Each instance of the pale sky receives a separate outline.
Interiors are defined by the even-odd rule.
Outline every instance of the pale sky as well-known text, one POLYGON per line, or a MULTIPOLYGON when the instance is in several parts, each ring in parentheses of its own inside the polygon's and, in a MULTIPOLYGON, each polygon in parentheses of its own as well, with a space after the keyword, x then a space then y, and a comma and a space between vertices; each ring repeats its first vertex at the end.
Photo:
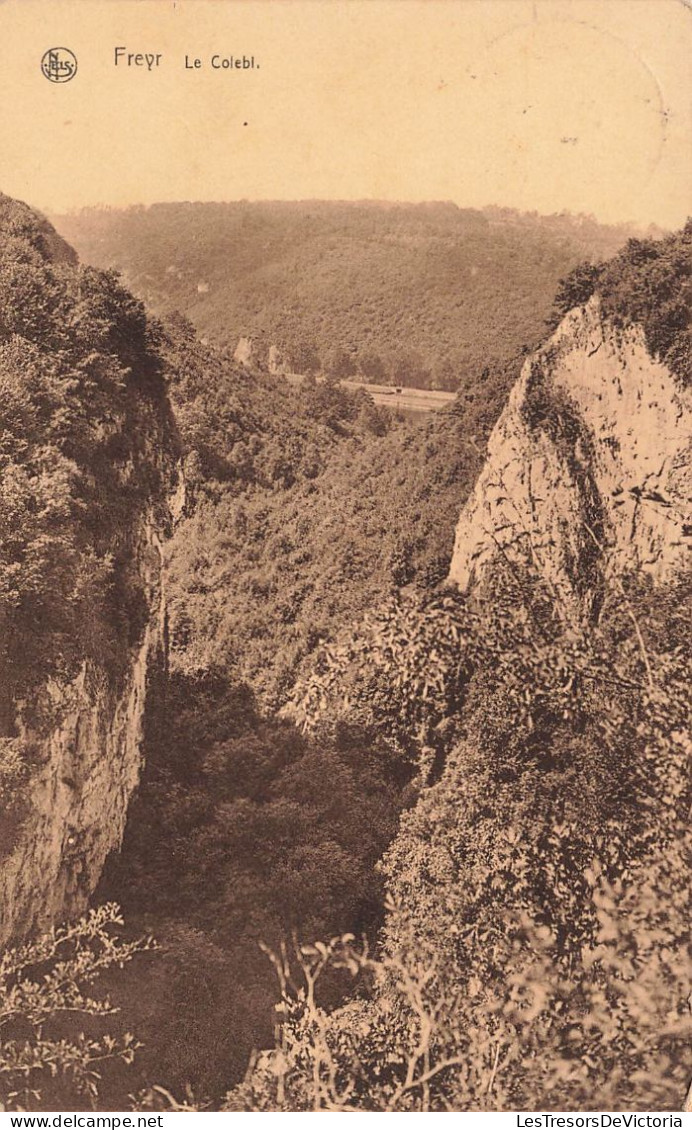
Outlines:
POLYGON ((599 219, 679 226, 692 209, 692 6, 683 0, 176 0, 0 0, 0 190, 46 210, 59 211, 91 204, 122 205, 170 200, 331 199, 451 200, 462 206, 502 205, 548 213, 565 210, 595 214, 599 219), (69 47, 78 59, 78 75, 68 83, 49 83, 39 68, 45 49, 69 47), (114 65, 115 48, 163 56, 157 67, 114 65), (255 69, 212 69, 211 56, 255 57, 255 69), (202 59, 201 68, 185 69, 185 56, 202 59))

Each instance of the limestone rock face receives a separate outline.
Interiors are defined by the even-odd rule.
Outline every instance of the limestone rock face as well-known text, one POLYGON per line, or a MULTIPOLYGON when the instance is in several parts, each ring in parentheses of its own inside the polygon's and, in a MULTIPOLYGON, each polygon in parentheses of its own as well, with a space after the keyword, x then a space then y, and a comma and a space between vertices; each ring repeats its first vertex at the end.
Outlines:
POLYGON ((0 384, 3 390, 1 479, 0 728, 0 945, 82 912, 98 882, 107 855, 121 843, 130 795, 138 782, 148 670, 155 658, 165 661, 166 633, 161 548, 174 516, 185 508, 185 488, 178 469, 179 445, 163 372, 164 359, 153 351, 147 336, 145 311, 111 276, 80 269, 75 255, 46 222, 25 205, 0 195, 0 384))
POLYGON ((151 516, 136 533, 135 553, 149 608, 149 618, 140 641, 130 652, 124 675, 115 687, 106 672, 85 664, 75 681, 65 687, 51 682, 46 689, 57 721, 51 732, 36 734, 19 720, 18 735, 35 749, 35 768, 30 782, 29 805, 12 852, 0 859, 0 944, 82 913, 97 884, 108 853, 120 846, 125 827, 129 799, 139 780, 142 761, 140 753, 148 671, 153 659, 165 660, 165 598, 162 584, 160 527, 151 516))
POLYGON ((274 343, 269 346, 267 362, 269 371, 273 375, 281 374, 285 371, 286 365, 285 360, 279 348, 274 343))
POLYGON ((662 580, 689 560, 692 543, 692 459, 691 396, 663 364, 650 357, 640 328, 618 329, 603 318, 597 297, 584 307, 568 314, 548 343, 528 360, 489 441, 487 461, 458 524, 449 578, 464 591, 476 590, 494 561, 516 562, 528 559, 560 599, 579 604, 586 612, 607 573, 642 569, 662 580))
POLYGON ((255 343, 248 337, 240 337, 234 353, 234 360, 239 364, 249 367, 255 362, 256 354, 255 343))

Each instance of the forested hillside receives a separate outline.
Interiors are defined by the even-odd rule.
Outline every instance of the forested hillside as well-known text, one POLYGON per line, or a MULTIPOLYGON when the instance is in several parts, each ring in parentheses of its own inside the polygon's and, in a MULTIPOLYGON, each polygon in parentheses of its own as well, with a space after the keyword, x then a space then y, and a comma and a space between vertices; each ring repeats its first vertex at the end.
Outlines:
POLYGON ((82 928, 71 921, 86 909, 109 852, 120 847, 130 797, 141 765, 139 730, 143 719, 147 665, 165 646, 161 610, 161 542, 171 528, 167 500, 174 483, 178 446, 155 329, 142 306, 111 273, 77 265, 76 256, 44 219, 19 202, 0 195, 0 945, 0 1102, 3 1109, 36 1103, 42 1080, 54 1079, 52 1099, 92 1103, 99 1064, 112 1058, 132 1059, 132 1039, 113 1040, 98 1021, 108 1010, 87 989, 97 973, 125 962, 133 950, 113 938, 114 908, 93 912, 82 928), (82 1034, 94 1015, 90 1037, 82 1034))
POLYGON ((55 224, 88 263, 120 269, 129 285, 159 312, 182 311, 208 339, 234 347, 241 338, 252 339, 256 357, 266 366, 270 346, 276 346, 287 367, 300 373, 321 371, 345 378, 358 374, 369 381, 455 390, 474 386, 481 371, 501 367, 522 348, 533 348, 541 339, 558 280, 582 260, 599 261, 612 255, 633 231, 624 227, 606 227, 587 217, 526 215, 507 209, 468 210, 449 203, 410 205, 309 202, 297 203, 160 204, 147 208, 92 210, 53 218, 55 224))

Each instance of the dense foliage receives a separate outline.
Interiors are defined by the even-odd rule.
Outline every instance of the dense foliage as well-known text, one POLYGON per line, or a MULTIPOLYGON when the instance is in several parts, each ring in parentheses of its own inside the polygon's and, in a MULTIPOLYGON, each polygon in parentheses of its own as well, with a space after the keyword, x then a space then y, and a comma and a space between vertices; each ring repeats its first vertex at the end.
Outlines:
POLYGON ((16 697, 29 698, 48 676, 69 677, 84 660, 93 660, 114 676, 141 631, 147 611, 141 581, 133 567, 133 540, 140 515, 162 498, 171 435, 160 359, 141 305, 120 284, 114 274, 75 266, 72 254, 29 209, 0 196, 0 600, 0 732, 12 736, 16 697))
MULTIPOLYGON (((293 388, 266 374, 250 374, 222 353, 199 344, 186 321, 175 317, 162 328, 163 349, 182 445, 187 497, 184 510, 166 554, 170 631, 170 674, 150 687, 145 753, 148 770, 132 810, 122 855, 108 874, 103 893, 122 902, 132 929, 154 933, 161 945, 161 957, 143 957, 111 988, 124 1020, 144 1042, 137 1079, 143 1088, 158 1081, 180 1095, 186 1082, 216 1103, 231 1080, 242 1077, 251 1049, 270 1040, 274 1013, 271 971, 257 946, 260 940, 274 944, 296 927, 304 937, 356 927, 374 937, 382 921, 381 881, 375 865, 396 832, 399 812, 413 801, 415 764, 369 728, 328 719, 307 738, 271 712, 289 699, 297 673, 324 641, 334 639, 339 628, 415 583, 430 593, 447 571, 455 520, 481 460, 484 441, 517 368, 483 376, 482 392, 461 397, 453 410, 414 424, 380 414, 367 397, 327 383, 293 388), (151 989, 144 1003, 137 986, 144 974, 151 989)), ((329 982, 329 995, 338 1001, 341 982, 329 982)))
POLYGON ((117 906, 105 904, 71 925, 51 931, 19 947, 6 949, 0 957, 0 1110, 59 1109, 64 1102, 69 1107, 97 1101, 104 1064, 114 1061, 131 1064, 138 1046, 133 1036, 127 1032, 119 1039, 102 1032, 104 1025, 110 1028, 115 1011, 107 996, 92 988, 113 966, 122 969, 146 943, 120 941, 114 931, 123 925, 117 906), (75 1023, 88 1030, 75 1033, 75 1023))
POLYGON ((312 383, 295 388, 265 374, 249 374, 222 354, 197 344, 188 324, 178 318, 167 323, 165 356, 171 377, 171 393, 184 449, 188 504, 168 550, 168 582, 172 666, 191 673, 219 665, 233 669, 272 709, 288 700, 299 668, 320 643, 335 637, 336 631, 409 584, 432 590, 447 574, 457 516, 481 464, 486 439, 519 368, 519 357, 498 372, 483 371, 476 389, 458 397, 452 408, 416 422, 398 420, 378 410, 364 392, 351 393, 338 385, 312 383))
MULTIPOLYGON (((102 330, 133 363, 121 370, 110 360, 125 402, 130 436, 111 440, 107 461, 87 432, 77 437, 67 428, 75 460, 99 471, 93 511, 83 508, 89 531, 105 547, 119 530, 120 554, 107 559, 112 584, 129 585, 127 519, 134 522, 151 486, 158 489, 156 437, 147 435, 148 404, 139 402, 140 384, 157 392, 165 377, 176 414, 187 488, 183 516, 170 547, 167 584, 170 607, 171 675, 150 687, 146 750, 148 772, 133 810, 122 860, 107 881, 125 904, 134 929, 153 930, 162 941, 163 957, 140 957, 134 971, 110 986, 123 1005, 122 1028, 135 1027, 147 1040, 139 1082, 162 1080, 179 1090, 188 1080, 217 1097, 244 1068, 248 1052, 271 1033, 272 994, 258 938, 274 942, 294 926, 313 934, 357 926, 372 933, 381 921, 380 881, 374 866, 394 834, 399 811, 414 795, 407 789, 413 766, 395 760, 387 744, 355 726, 331 728, 307 740, 288 722, 268 721, 253 702, 253 691, 269 706, 287 700, 300 662, 339 626, 408 583, 435 586, 446 570, 454 521, 482 456, 483 443, 516 368, 483 377, 484 395, 466 394, 451 413, 413 425, 379 412, 366 395, 312 382, 297 390, 263 373, 250 374, 222 352, 201 345, 185 318, 149 325, 114 277, 55 262, 54 252, 45 269, 102 296, 102 330), (152 473, 131 492, 118 476, 133 448, 147 457, 134 468, 152 473), (145 1007, 136 983, 144 966, 153 987, 145 1007), (218 1027, 226 1031, 227 1060, 212 1053, 218 1027), (117 334, 121 308, 136 320, 117 334)), ((90 603, 69 605, 74 617, 57 641, 54 665, 36 666, 37 683, 49 669, 70 674, 68 646, 76 658, 88 658, 91 631, 99 662, 111 645, 111 621, 133 640, 147 608, 130 593, 122 614, 99 600, 101 574, 75 558, 73 574, 91 579, 90 603)), ((9 848, 22 811, 17 799, 30 770, 31 750, 9 736, 1 748, 0 780, 6 799, 3 843, 9 848)), ((67 420, 72 403, 98 427, 98 411, 120 407, 91 383, 86 405, 76 384, 51 409, 67 420)), ((41 376, 67 364, 66 352, 41 353, 41 376)), ((71 513, 54 526, 60 538, 82 537, 71 513)), ((126 1082, 109 1074, 106 1092, 121 1106, 126 1082)), ((42 404, 43 389, 23 381, 27 404, 42 404)), ((96 345, 97 315, 88 305, 83 313, 96 345)), ((38 421, 36 436, 51 435, 52 415, 38 421)), ((16 554, 27 561, 25 522, 16 554)), ((95 349, 91 363, 111 371, 95 349)), ((60 333, 70 325, 68 305, 60 333)), ((58 559, 52 542, 48 562, 58 559)))
MULTIPOLYGON (((276 1054, 259 1060, 247 1082, 228 1096, 229 1109, 438 1110, 501 1109, 680 1109, 692 1069, 689 1053, 691 960, 688 924, 689 848, 690 662, 687 644, 692 616, 690 576, 663 590, 633 582, 610 592, 597 629, 561 623, 533 580, 519 584, 514 575, 499 577, 492 607, 445 663, 449 680, 465 665, 467 692, 443 773, 407 815, 385 862, 390 901, 383 952, 373 960, 349 939, 298 950, 292 982, 282 964, 283 1022, 276 1054), (354 1001, 330 1016, 315 997, 315 981, 335 963, 357 977, 354 1001)), ((391 655, 393 677, 412 660, 403 647, 391 655)), ((382 717, 377 699, 367 694, 362 705, 382 717)))
MULTIPOLYGON (((354 928, 373 936, 381 924, 382 884, 375 865, 396 832, 399 811, 413 796, 406 788, 412 769, 397 762, 386 745, 356 726, 343 726, 305 738, 288 722, 262 719, 247 688, 232 683, 226 671, 218 670, 190 677, 179 673, 152 691, 145 746, 146 776, 132 808, 123 853, 113 860, 103 888, 107 897, 117 892, 132 930, 155 933, 161 952, 134 963, 130 975, 112 982, 111 995, 122 1007, 123 1023, 135 1030, 145 1046, 138 1059, 141 1087, 157 1081, 180 1095, 185 1083, 193 1083, 196 1095, 218 1102, 230 1079, 242 1078, 251 1050, 272 1040, 273 988, 271 973, 258 943, 276 944, 296 930, 304 937, 354 928), (144 999, 139 988, 144 976, 149 989, 144 999)), ((332 984, 330 1000, 338 1000, 337 985, 332 984)))
POLYGON ((594 293, 599 295, 603 310, 617 327, 625 328, 635 323, 641 325, 651 354, 665 363, 685 387, 692 384, 692 219, 681 231, 660 240, 629 239, 621 252, 605 265, 580 264, 562 281, 555 298, 552 320, 554 326, 568 310, 585 303, 594 293))
POLYGON ((165 204, 125 210, 88 210, 54 220, 88 263, 122 269, 131 287, 162 313, 180 309, 208 338, 234 347, 241 337, 253 340, 257 357, 266 364, 270 345, 276 346, 289 369, 300 372, 326 371, 344 379, 359 374, 368 381, 450 389, 473 387, 482 368, 499 369, 522 348, 538 345, 558 280, 584 257, 599 261, 612 255, 632 232, 626 228, 607 228, 586 217, 524 215, 508 209, 462 210, 452 204, 394 205, 371 203, 236 203, 220 204, 165 204))
MULTIPOLYGON (((598 631, 565 624, 534 578, 499 575, 480 608, 437 588, 446 573, 454 521, 482 458, 485 438, 518 366, 484 374, 453 410, 415 426, 374 418, 367 402, 331 385, 289 390, 267 376, 251 376, 213 351, 200 351, 184 322, 169 326, 168 354, 188 469, 189 507, 170 548, 172 679, 166 691, 163 726, 148 737, 149 769, 113 888, 141 928, 153 926, 164 941, 168 971, 155 977, 154 1007, 140 1013, 136 1027, 145 1040, 142 1083, 159 1078, 178 1095, 187 1078, 214 1102, 224 1081, 240 1077, 249 1048, 267 1044, 271 1022, 271 972, 256 948, 260 939, 275 947, 298 925, 302 939, 355 928, 374 937, 382 913, 377 856, 391 842, 385 865, 391 896, 383 951, 364 962, 357 954, 322 970, 316 997, 287 1001, 280 1064, 257 1068, 249 1087, 230 1098, 230 1106, 326 1106, 391 1109, 646 1104, 645 1092, 663 1063, 660 1104, 673 1106, 683 1084, 679 1025, 652 1059, 651 1034, 683 998, 681 890, 685 875, 658 781, 668 780, 677 814, 686 704, 685 671, 665 659, 683 639, 684 594, 600 593, 598 631), (659 933, 635 963, 641 998, 620 983, 635 933, 659 933), (333 1013, 348 970, 356 961, 359 979, 355 1000, 333 1013), (645 658, 631 623, 632 604, 647 627, 645 658), (283 722, 263 718, 263 709, 291 703, 283 722), (228 1033, 221 1055, 211 1056, 209 1040, 220 1030, 228 1033), (305 1070, 319 1057, 320 1095, 305 1070), (664 875, 648 867, 657 851, 665 856, 664 875), (414 1081, 440 1063, 445 1067, 421 1085, 414 1081), (639 1071, 639 1090, 622 1091, 639 1071), (649 687, 651 670, 666 693, 649 687), (594 1024, 583 1037, 586 1009, 594 1024)), ((131 1025, 135 982, 124 997, 131 1025)), ((553 420, 532 403, 544 428, 553 420)))

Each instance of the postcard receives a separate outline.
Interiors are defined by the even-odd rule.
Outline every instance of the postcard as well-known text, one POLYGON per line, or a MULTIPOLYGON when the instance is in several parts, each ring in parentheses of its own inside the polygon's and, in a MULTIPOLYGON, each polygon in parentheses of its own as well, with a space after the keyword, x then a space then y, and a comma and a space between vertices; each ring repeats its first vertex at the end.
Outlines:
POLYGON ((539 1127, 680 1126, 691 1101, 689 920, 690 570, 692 475, 692 6, 685 0, 2 0, 0 25, 0 1110, 51 1114, 50 1126, 160 1126, 178 1114, 493 1113, 499 1124, 539 1127))

